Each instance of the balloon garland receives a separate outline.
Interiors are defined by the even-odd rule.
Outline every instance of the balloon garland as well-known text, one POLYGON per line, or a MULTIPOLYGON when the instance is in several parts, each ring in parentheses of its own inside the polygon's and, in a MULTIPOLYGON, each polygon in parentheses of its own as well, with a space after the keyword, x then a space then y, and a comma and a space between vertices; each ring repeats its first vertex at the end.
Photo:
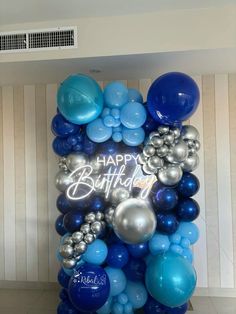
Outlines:
POLYGON ((103 91, 95 80, 88 76, 79 74, 69 76, 59 87, 57 99, 58 111, 52 121, 51 127, 55 137, 51 147, 59 157, 59 170, 55 178, 55 185, 60 193, 56 203, 60 214, 56 220, 55 227, 61 239, 56 258, 62 264, 58 276, 58 281, 62 288, 60 295, 61 302, 58 306, 57 314, 95 313, 100 314, 131 314, 142 307, 145 314, 184 314, 187 310, 187 304, 194 291, 196 284, 196 274, 192 264, 193 258, 191 247, 199 239, 199 230, 193 222, 198 216, 200 211, 198 203, 192 198, 199 190, 199 181, 193 173, 200 161, 197 153, 200 148, 199 134, 196 128, 190 125, 182 126, 182 122, 190 117, 195 111, 198 105, 200 95, 196 83, 186 74, 173 72, 161 76, 155 80, 148 91, 147 104, 143 102, 143 98, 139 91, 126 88, 121 82, 113 82, 107 85, 103 91))

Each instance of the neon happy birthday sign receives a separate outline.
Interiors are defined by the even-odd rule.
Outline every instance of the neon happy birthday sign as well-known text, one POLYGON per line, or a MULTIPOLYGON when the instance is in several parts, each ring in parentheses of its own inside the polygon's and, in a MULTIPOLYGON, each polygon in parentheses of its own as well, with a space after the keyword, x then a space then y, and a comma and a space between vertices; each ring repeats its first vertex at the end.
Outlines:
POLYGON ((155 175, 143 175, 141 167, 138 163, 138 159, 139 155, 125 154, 116 154, 118 155, 98 156, 95 161, 103 167, 103 172, 98 175, 95 175, 93 167, 89 164, 79 167, 73 171, 70 175, 73 179, 74 182, 67 188, 67 197, 72 200, 79 200, 88 197, 91 193, 99 190, 103 190, 106 198, 108 198, 112 190, 118 187, 122 187, 130 191, 135 187, 139 187, 141 190, 139 196, 144 199, 148 196, 153 184, 156 180, 155 175))

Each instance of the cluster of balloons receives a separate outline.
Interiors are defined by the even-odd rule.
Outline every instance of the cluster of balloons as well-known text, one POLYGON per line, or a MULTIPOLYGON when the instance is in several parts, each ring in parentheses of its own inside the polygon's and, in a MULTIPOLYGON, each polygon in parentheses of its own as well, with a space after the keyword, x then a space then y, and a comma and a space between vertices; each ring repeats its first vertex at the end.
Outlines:
POLYGON ((194 258, 190 247, 199 239, 199 230, 193 222, 199 215, 199 205, 192 197, 199 191, 199 180, 192 172, 198 164, 198 157, 196 151, 200 148, 197 129, 182 127, 182 122, 190 117, 196 110, 199 100, 199 90, 193 79, 182 73, 168 73, 155 80, 148 91, 147 103, 144 103, 141 93, 134 89, 129 89, 119 82, 109 83, 103 91, 95 80, 85 75, 79 74, 69 76, 59 87, 57 99, 58 111, 52 121, 51 127, 55 137, 52 146, 55 153, 61 157, 59 164, 60 170, 56 176, 56 187, 62 193, 58 196, 56 205, 60 214, 55 223, 56 230, 61 237, 57 258, 61 265, 57 280, 61 286, 60 297, 61 301, 57 309, 57 314, 131 314, 142 308, 145 314, 185 314, 188 307, 188 302, 194 291, 196 284, 196 274, 192 263, 194 258), (125 153, 134 156, 145 154, 143 160, 144 173, 147 177, 151 174, 158 177, 146 199, 141 199, 140 188, 129 189, 117 186, 106 197, 103 189, 95 188, 87 198, 70 199, 67 192, 73 182, 71 173, 80 167, 89 165, 93 171, 92 175, 83 172, 89 182, 98 178, 105 170, 96 160, 97 153, 103 156, 115 156, 125 153), (161 165, 161 172, 167 171, 167 160, 171 167, 168 175, 171 185, 154 171, 149 171, 155 156, 156 169, 159 169, 160 158, 167 158, 161 165), (179 179, 175 181, 174 167, 181 167, 179 179), (148 146, 152 137, 153 133, 156 137, 151 152, 148 146), (166 148, 166 155, 162 154, 166 148))

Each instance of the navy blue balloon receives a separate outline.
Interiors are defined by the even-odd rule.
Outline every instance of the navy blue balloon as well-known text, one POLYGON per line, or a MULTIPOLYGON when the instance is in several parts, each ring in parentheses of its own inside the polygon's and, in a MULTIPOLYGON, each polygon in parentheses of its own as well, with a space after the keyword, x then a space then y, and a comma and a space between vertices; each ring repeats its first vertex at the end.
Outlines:
POLYGON ((84 221, 84 217, 83 213, 79 210, 73 209, 65 215, 63 220, 64 226, 67 231, 68 232, 72 233, 76 231, 79 231, 79 229, 81 225, 84 221))
POLYGON ((83 152, 87 154, 88 155, 94 155, 97 149, 97 143, 94 142, 89 139, 85 133, 82 144, 82 148, 83 152))
POLYGON ((107 300, 109 296, 110 290, 110 285, 109 278, 107 274, 103 268, 97 265, 85 263, 79 267, 77 272, 71 277, 68 288, 68 292, 70 299, 72 303, 79 311, 91 312, 97 310, 104 305, 107 300))
POLYGON ((198 87, 196 83, 192 78, 187 75, 183 73, 175 72, 171 72, 163 75, 156 79, 152 84, 148 92, 147 99, 148 109, 152 117, 158 122, 162 124, 171 125, 175 125, 182 121, 186 120, 196 111, 199 101, 200 97, 200 93, 198 87))
POLYGON ((62 289, 61 290, 59 294, 59 297, 62 301, 66 301, 70 299, 69 298, 67 290, 64 288, 62 289))
POLYGON ((53 141, 52 146, 53 150, 56 154, 60 156, 64 156, 68 155, 72 151, 71 146, 67 143, 66 139, 60 138, 61 137, 56 137, 53 141))
POLYGON ((191 173, 185 172, 182 177, 180 181, 177 186, 177 190, 180 196, 185 197, 185 198, 190 197, 196 194, 198 191, 200 187, 200 183, 198 179, 195 175, 191 173))
POLYGON ((154 299, 150 296, 149 297, 143 309, 144 309, 144 313, 147 314, 166 314, 166 313, 163 308, 163 305, 154 299))
POLYGON ((104 211, 106 203, 104 199, 104 198, 99 195, 94 195, 91 199, 90 205, 89 207, 90 211, 96 211, 94 212, 100 211, 104 211))
POLYGON ((175 189, 168 187, 163 187, 159 189, 158 189, 156 193, 155 192, 152 198, 153 204, 155 209, 161 211, 167 211, 171 210, 177 205, 178 199, 178 195, 175 189))
POLYGON ((65 235, 67 232, 67 230, 65 228, 63 223, 64 215, 59 215, 56 220, 55 223, 55 228, 58 234, 61 236, 65 235))
POLYGON ((80 314, 73 306, 69 301, 69 300, 65 301, 64 301, 59 304, 57 310, 57 314, 80 314))
POLYGON ((119 239, 116 234, 112 231, 109 235, 108 239, 107 240, 107 244, 112 244, 116 243, 123 244, 122 240, 119 239))
POLYGON ((194 199, 190 198, 188 199, 184 199, 179 202, 177 208, 176 207, 176 212, 177 216, 180 221, 185 221, 189 222, 194 220, 198 217, 200 212, 200 208, 198 204, 194 199))
POLYGON ((123 270, 128 280, 133 281, 143 281, 145 276, 146 267, 146 263, 141 259, 130 258, 128 263, 124 266, 123 270))
POLYGON ((158 232, 163 233, 169 235, 174 233, 177 231, 179 223, 175 215, 171 214, 163 214, 159 213, 156 215, 157 221, 157 226, 156 228, 158 232))
POLYGON ((63 269, 64 268, 61 268, 58 273, 58 274, 57 278, 59 283, 63 288, 67 289, 69 284, 69 282, 71 277, 68 275, 66 273, 63 269))
POLYGON ((68 121, 59 113, 53 117, 51 124, 52 131, 54 134, 55 135, 61 137, 66 137, 70 135, 72 135, 78 132, 80 128, 79 126, 68 121))
POLYGON ((117 143, 111 140, 109 140, 105 142, 100 144, 99 147, 99 152, 103 155, 112 155, 116 154, 119 150, 120 145, 117 143))
POLYGON ((152 118, 152 117, 149 113, 148 111, 147 113, 147 117, 145 122, 143 126, 142 126, 146 134, 147 135, 153 131, 157 130, 157 129, 160 124, 152 118))
POLYGON ((129 254, 127 248, 122 244, 113 244, 108 247, 108 254, 106 260, 107 264, 111 267, 117 268, 121 268, 125 266, 127 263, 129 259, 129 254))
POLYGON ((66 197, 65 194, 61 193, 58 197, 57 200, 56 205, 58 209, 62 214, 66 214, 67 213, 72 209, 71 205, 69 201, 66 197))
POLYGON ((132 244, 127 245, 128 250, 131 256, 135 258, 142 258, 149 254, 148 242, 144 242, 146 243, 132 244))
POLYGON ((186 303, 178 307, 171 308, 163 305, 163 308, 165 312, 163 313, 168 314, 185 314, 187 312, 188 308, 188 303, 186 303))

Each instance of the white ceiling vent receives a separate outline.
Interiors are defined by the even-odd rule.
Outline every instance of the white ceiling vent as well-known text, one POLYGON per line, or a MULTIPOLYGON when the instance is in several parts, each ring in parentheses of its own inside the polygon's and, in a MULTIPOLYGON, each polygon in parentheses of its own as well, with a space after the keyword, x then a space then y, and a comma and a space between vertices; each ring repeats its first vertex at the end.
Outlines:
POLYGON ((0 53, 19 52, 23 52, 40 51, 47 50, 64 49, 77 48, 78 44, 77 31, 77 27, 61 27, 59 28, 41 29, 25 31, 9 32, 0 32, 0 53))

